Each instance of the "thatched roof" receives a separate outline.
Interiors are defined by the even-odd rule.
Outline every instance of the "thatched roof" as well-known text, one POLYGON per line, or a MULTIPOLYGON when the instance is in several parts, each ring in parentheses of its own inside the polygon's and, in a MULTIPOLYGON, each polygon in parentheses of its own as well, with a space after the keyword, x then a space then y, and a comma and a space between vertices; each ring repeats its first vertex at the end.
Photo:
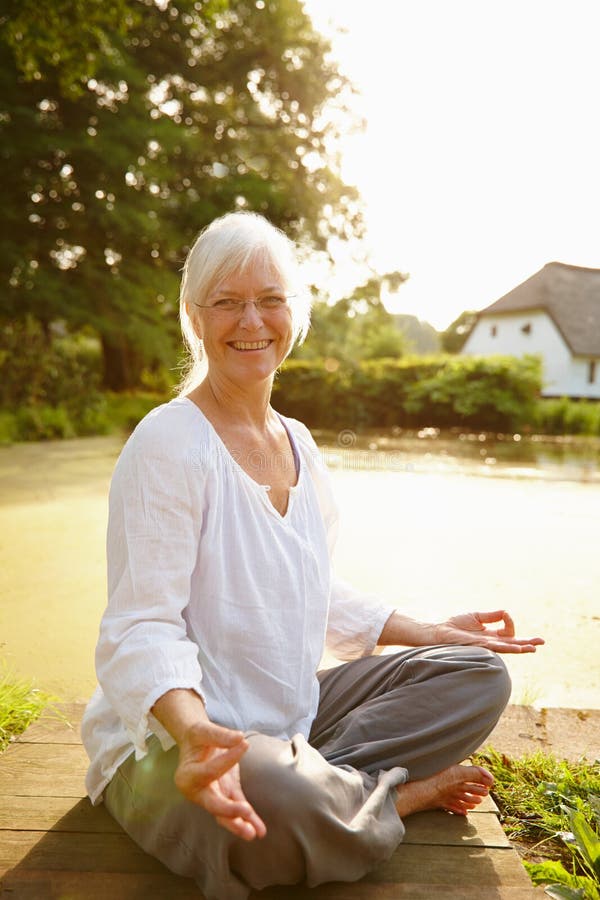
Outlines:
POLYGON ((574 355, 583 356, 600 356, 600 269, 585 268, 551 261, 535 274, 480 312, 480 316, 518 312, 543 310, 549 314, 574 355))

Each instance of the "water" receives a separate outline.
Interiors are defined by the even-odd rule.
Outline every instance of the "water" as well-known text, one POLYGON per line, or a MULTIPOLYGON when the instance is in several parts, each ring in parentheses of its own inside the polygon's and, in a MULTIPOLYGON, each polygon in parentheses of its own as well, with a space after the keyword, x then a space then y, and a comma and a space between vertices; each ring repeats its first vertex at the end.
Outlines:
MULTIPOLYGON (((337 573, 367 592, 378 594, 413 616, 434 621, 464 611, 506 608, 514 614, 521 636, 542 635, 548 642, 536 655, 507 659, 515 685, 513 701, 551 706, 600 708, 600 605, 597 598, 600 581, 600 486, 597 442, 483 440, 438 435, 342 434, 322 435, 342 516, 336 560, 337 573)), ((89 698, 95 683, 93 662, 99 622, 106 601, 104 545, 108 484, 123 439, 103 437, 0 448, 0 655, 15 673, 68 700, 89 698)))
POLYGON ((487 477, 523 478, 541 480, 563 480, 587 483, 600 483, 600 437, 553 437, 533 435, 495 435, 487 433, 446 433, 434 428, 425 428, 418 432, 403 432, 398 429, 356 432, 349 430, 338 432, 315 432, 315 436, 322 448, 328 464, 332 469, 418 472, 465 473, 487 477))

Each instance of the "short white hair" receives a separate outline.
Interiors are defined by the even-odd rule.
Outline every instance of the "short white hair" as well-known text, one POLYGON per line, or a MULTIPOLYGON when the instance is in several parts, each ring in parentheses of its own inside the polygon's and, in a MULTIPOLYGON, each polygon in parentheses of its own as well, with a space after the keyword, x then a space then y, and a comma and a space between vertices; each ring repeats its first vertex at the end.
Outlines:
POLYGON ((253 212, 240 211, 223 215, 212 222, 199 233, 187 256, 183 269, 180 296, 180 321, 183 338, 189 353, 189 368, 179 389, 179 394, 188 392, 202 380, 206 371, 203 359, 202 342, 195 331, 194 322, 199 313, 195 304, 203 304, 214 289, 235 272, 244 272, 248 267, 257 263, 273 269, 282 278, 286 292, 294 295, 291 305, 293 332, 291 350, 294 343, 303 341, 309 328, 311 297, 300 276, 295 244, 279 229, 262 216, 253 212))

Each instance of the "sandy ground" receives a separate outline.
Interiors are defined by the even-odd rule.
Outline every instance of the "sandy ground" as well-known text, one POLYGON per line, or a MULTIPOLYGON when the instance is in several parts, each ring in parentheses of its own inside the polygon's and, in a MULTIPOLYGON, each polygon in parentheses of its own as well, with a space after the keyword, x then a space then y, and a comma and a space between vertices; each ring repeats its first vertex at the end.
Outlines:
MULTIPOLYGON (((600 581, 600 485, 403 471, 386 472, 334 470, 332 474, 342 513, 342 527, 335 561, 339 574, 367 590, 384 596, 418 617, 434 618, 462 611, 506 607, 513 613, 522 636, 543 635, 548 643, 535 655, 507 658, 514 682, 513 703, 600 709, 600 603, 597 598, 600 581)), ((93 657, 98 625, 105 601, 104 541, 107 485, 121 442, 111 437, 0 448, 0 654, 12 670, 67 700, 86 699, 94 688, 93 657)))

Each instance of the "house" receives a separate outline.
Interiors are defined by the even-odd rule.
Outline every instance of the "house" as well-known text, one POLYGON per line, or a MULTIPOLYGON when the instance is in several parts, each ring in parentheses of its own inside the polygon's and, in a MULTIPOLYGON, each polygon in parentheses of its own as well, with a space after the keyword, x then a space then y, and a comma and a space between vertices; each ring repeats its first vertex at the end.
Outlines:
POLYGON ((462 354, 477 355, 505 354, 510 355, 538 354, 542 356, 544 380, 542 395, 600 399, 600 269, 585 268, 551 261, 535 274, 479 313, 477 320, 462 349, 462 354))

